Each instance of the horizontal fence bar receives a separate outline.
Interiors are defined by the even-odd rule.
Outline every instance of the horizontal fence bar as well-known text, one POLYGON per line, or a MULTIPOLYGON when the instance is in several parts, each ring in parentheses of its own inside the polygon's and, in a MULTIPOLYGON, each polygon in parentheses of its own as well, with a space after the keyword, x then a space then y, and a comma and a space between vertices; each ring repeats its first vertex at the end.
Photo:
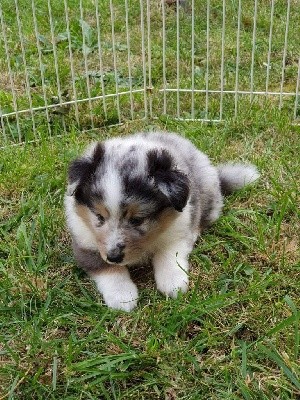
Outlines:
POLYGON ((297 94, 294 92, 275 92, 267 91, 269 92, 261 91, 245 91, 241 90, 237 91, 233 90, 215 90, 209 89, 208 91, 205 89, 184 89, 170 88, 168 89, 160 89, 157 91, 162 92, 164 91, 169 92, 176 92, 181 91, 179 92, 193 93, 191 92, 198 93, 207 93, 223 94, 221 93, 230 94, 239 94, 252 95, 250 94, 257 95, 266 95, 264 96, 272 95, 276 95, 281 96, 279 95, 290 96, 294 96, 297 94))
MULTIPOLYGON (((114 124, 110 124, 109 127, 111 128, 115 127, 124 126, 125 123, 140 122, 145 120, 146 119, 144 116, 143 118, 139 118, 133 121, 134 120, 130 120, 125 122, 121 122, 114 124)), ((15 143, 10 143, 9 146, 12 147, 16 147, 24 145, 25 141, 26 140, 15 143)), ((26 141, 27 144, 30 144, 39 142, 43 139, 41 138, 36 138, 38 139, 34 139, 26 141)), ((80 131, 83 133, 90 132, 94 130, 97 130, 97 128, 93 128, 95 129, 84 129, 80 131)), ((59 135, 55 135, 55 139, 59 138, 63 138, 65 136, 62 134, 57 134, 59 135)), ((0 146, 0 150, 5 150, 3 149, 7 148, 7 145, 3 145, 5 146, 0 146)), ((49 139, 53 139, 52 135, 49 139)))
MULTIPOLYGON (((132 92, 128 91, 110 94, 109 94, 88 98, 73 100, 68 101, 55 104, 48 105, 47 107, 45 106, 36 107, 32 108, 32 111, 41 111, 46 109, 53 109, 67 105, 72 105, 74 104, 87 102, 95 100, 99 100, 104 98, 115 97, 132 93, 143 93, 145 89, 135 89, 137 90, 132 90, 132 92)), ((11 116, 18 114, 22 114, 26 113, 31 112, 31 109, 25 109, 23 110, 18 110, 17 112, 13 112, 2 114, 2 117, 6 117, 11 116)))
MULTIPOLYGON (((216 119, 198 118, 187 118, 177 117, 173 117, 172 120, 187 122, 195 122, 218 123, 224 122, 224 119, 216 119)), ((157 119, 159 119, 158 117, 157 119)))
MULTIPOLYGON (((115 93, 98 96, 87 98, 67 101, 56 104, 50 104, 46 106, 35 107, 30 109, 19 110, 15 112, 5 113, 1 114, 1 117, 7 117, 27 113, 33 111, 42 111, 46 109, 56 109, 54 108, 70 105, 92 101, 103 99, 103 97, 108 98, 129 94, 139 93, 143 93, 145 89, 136 89, 136 90, 120 92, 116 94, 115 93)), ((196 93, 229 94, 254 95, 261 95, 268 96, 272 95, 277 96, 295 96, 298 94, 295 92, 275 92, 267 91, 269 92, 261 91, 246 91, 238 90, 240 91, 230 90, 217 90, 209 89, 208 91, 205 89, 189 89, 166 88, 157 90, 159 93, 164 92, 171 92, 192 93, 196 93)), ((203 120, 209 121, 209 118, 203 120)))

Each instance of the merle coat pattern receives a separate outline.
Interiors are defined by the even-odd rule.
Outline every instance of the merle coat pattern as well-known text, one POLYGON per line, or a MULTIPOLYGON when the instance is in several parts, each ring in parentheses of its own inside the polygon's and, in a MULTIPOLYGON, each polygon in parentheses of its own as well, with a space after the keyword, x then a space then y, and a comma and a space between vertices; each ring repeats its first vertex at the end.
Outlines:
POLYGON ((65 199, 67 223, 72 235, 74 255, 78 263, 94 280, 107 305, 112 308, 130 311, 136 306, 138 295, 137 287, 130 277, 128 267, 142 263, 151 263, 154 269, 155 279, 158 290, 167 296, 176 297, 179 291, 186 292, 188 288, 188 257, 201 230, 211 224, 219 217, 223 204, 223 194, 231 192, 255 181, 260 176, 253 165, 229 164, 213 166, 206 155, 201 152, 189 141, 176 134, 157 132, 154 133, 142 133, 122 138, 117 138, 91 144, 83 156, 73 161, 69 168, 69 183, 65 199))

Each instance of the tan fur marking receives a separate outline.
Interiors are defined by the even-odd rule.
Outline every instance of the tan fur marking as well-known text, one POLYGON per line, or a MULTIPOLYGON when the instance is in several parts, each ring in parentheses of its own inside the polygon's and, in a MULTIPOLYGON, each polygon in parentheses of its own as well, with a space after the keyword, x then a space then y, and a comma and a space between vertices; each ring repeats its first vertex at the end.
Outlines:
POLYGON ((159 235, 166 231, 166 230, 175 219, 176 217, 177 212, 175 210, 171 209, 166 209, 160 214, 158 222, 156 228, 152 230, 143 238, 141 238, 140 243, 144 246, 150 245, 152 244, 158 239, 159 235))
POLYGON ((93 229, 89 216, 89 211, 87 207, 83 205, 80 205, 76 204, 75 207, 76 212, 79 216, 89 228, 93 231, 93 229))
POLYGON ((75 207, 76 211, 76 212, 82 219, 89 228, 94 234, 97 240, 99 248, 100 246, 101 248, 100 244, 103 243, 105 237, 104 232, 101 232, 101 235, 100 233, 95 231, 94 227, 90 220, 89 215, 90 211, 89 210, 86 206, 77 204, 75 207))
POLYGON ((132 218, 133 217, 138 214, 139 210, 139 206, 137 203, 133 203, 128 205, 124 211, 124 217, 128 219, 132 218))
POLYGON ((108 211, 104 205, 102 204, 104 203, 97 203, 93 205, 95 206, 94 207, 97 214, 98 213, 106 219, 108 219, 110 215, 108 211))

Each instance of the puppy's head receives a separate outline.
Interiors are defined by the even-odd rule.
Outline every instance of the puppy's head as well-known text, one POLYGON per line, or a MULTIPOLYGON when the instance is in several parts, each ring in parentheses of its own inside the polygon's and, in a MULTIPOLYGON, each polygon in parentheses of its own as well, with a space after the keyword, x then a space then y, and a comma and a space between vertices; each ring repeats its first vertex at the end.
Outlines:
POLYGON ((97 143, 89 154, 72 162, 69 169, 69 183, 68 194, 75 197, 75 211, 85 222, 95 237, 102 258, 108 263, 124 265, 137 263, 147 255, 161 234, 176 218, 186 205, 189 195, 189 182, 187 176, 176 168, 172 157, 167 150, 161 149, 147 150, 133 146, 124 152, 118 147, 108 147, 101 143, 97 143))

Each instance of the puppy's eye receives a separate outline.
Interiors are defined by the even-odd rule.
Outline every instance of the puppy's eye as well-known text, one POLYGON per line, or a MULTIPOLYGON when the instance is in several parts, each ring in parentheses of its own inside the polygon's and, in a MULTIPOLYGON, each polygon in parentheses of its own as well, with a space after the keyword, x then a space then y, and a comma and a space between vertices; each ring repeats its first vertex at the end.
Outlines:
POLYGON ((103 224, 105 222, 105 218, 100 214, 98 214, 96 215, 100 224, 103 224))
POLYGON ((132 218, 131 218, 128 220, 131 225, 136 227, 141 225, 145 220, 145 218, 138 217, 134 217, 132 218))

